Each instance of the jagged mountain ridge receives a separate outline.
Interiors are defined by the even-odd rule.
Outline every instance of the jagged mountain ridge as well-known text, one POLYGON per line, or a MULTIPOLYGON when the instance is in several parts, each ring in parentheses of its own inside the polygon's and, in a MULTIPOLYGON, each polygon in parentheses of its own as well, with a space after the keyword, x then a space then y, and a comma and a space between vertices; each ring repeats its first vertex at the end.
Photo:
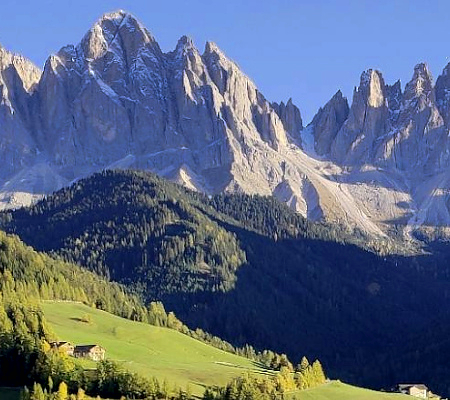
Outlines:
POLYGON ((406 195, 399 205, 407 210, 404 217, 394 222, 404 225, 407 234, 418 227, 435 233, 437 228, 441 233, 448 234, 449 214, 447 205, 449 154, 448 104, 446 84, 448 65, 443 75, 439 77, 435 86, 430 72, 426 64, 422 63, 415 66, 413 77, 402 92, 399 80, 392 86, 386 85, 380 72, 373 70, 364 71, 359 87, 355 88, 353 102, 350 109, 338 92, 316 116, 309 127, 313 133, 316 153, 350 169, 350 180, 361 185, 368 179, 358 179, 358 173, 370 170, 368 178, 372 184, 378 185, 406 195), (345 114, 348 109, 347 118, 338 120, 336 116, 345 114), (325 149, 321 145, 323 138, 327 139, 325 149), (383 174, 387 182, 380 179, 383 174))
POLYGON ((132 168, 150 170, 193 189, 210 193, 239 191, 275 196, 312 220, 325 219, 377 237, 391 233, 399 223, 408 234, 419 226, 446 227, 450 221, 446 198, 448 154, 447 123, 449 112, 447 93, 450 82, 445 71, 434 88, 427 66, 418 64, 412 80, 402 93, 399 82, 391 86, 385 84, 380 72, 372 70, 364 71, 350 107, 339 91, 304 130, 299 109, 291 102, 269 103, 254 84, 214 43, 208 42, 202 55, 188 37, 182 37, 173 52, 164 53, 150 32, 128 13, 119 11, 103 15, 77 45, 65 46, 56 54, 49 57, 41 75, 36 67, 22 58, 20 72, 6 80, 14 69, 14 56, 2 49, 0 53, 2 95, 0 105, 0 152, 7 165, 0 172, 0 202, 4 208, 24 204, 103 168, 132 168))

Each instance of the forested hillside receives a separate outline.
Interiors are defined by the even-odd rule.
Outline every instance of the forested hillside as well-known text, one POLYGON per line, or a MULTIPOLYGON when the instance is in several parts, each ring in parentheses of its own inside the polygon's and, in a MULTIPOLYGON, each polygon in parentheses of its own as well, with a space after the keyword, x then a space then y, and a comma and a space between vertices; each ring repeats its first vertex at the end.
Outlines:
MULTIPOLYGON (((40 305, 41 299, 75 300, 131 318, 141 318, 147 321, 151 312, 142 305, 137 298, 126 294, 118 284, 111 283, 88 271, 38 253, 23 244, 16 238, 7 236, 0 231, 0 386, 34 386, 32 399, 45 399, 42 385, 46 391, 58 390, 75 392, 80 388, 99 394, 104 392, 97 374, 88 376, 82 368, 64 354, 51 350, 49 342, 57 339, 44 318, 40 305)), ((135 390, 145 384, 136 376, 125 373, 121 377, 127 377, 135 390)), ((123 385, 117 393, 128 392, 123 385)), ((23 398, 28 400, 29 394, 25 393, 23 398)), ((113 379, 119 376, 118 370, 113 379)))
MULTIPOLYGON (((0 386, 32 386, 31 400, 55 398, 45 394, 60 389, 75 393, 81 389, 91 394, 115 397, 125 395, 135 398, 172 398, 188 400, 190 396, 178 387, 168 389, 168 383, 150 376, 129 372, 120 364, 110 361, 98 363, 94 372, 85 370, 72 358, 50 347, 49 342, 63 338, 56 336, 42 311, 42 300, 53 300, 55 310, 76 304, 86 312, 84 316, 69 315, 72 324, 83 324, 75 329, 83 331, 85 325, 89 328, 92 321, 87 316, 95 315, 105 321, 116 319, 116 323, 121 320, 106 313, 100 314, 97 308, 134 321, 139 321, 160 327, 167 327, 182 333, 162 331, 141 324, 134 326, 129 320, 127 326, 145 333, 157 331, 160 342, 176 339, 172 346, 183 344, 194 346, 197 350, 191 350, 199 359, 214 359, 213 355, 234 361, 241 360, 241 363, 268 374, 267 382, 279 382, 278 374, 282 374, 284 369, 294 378, 294 367, 287 357, 267 350, 257 354, 250 345, 237 350, 229 344, 200 330, 191 331, 177 319, 173 313, 166 313, 161 303, 150 303, 146 308, 137 296, 127 293, 121 285, 111 282, 79 267, 37 252, 26 246, 15 237, 8 236, 0 231, 0 386), (225 353, 186 337, 185 335, 212 345, 217 348, 249 358, 220 355, 225 353)), ((294 389, 303 389, 323 383, 325 379, 321 364, 317 361, 297 371, 294 389)), ((165 370, 155 371, 161 376, 176 365, 177 360, 168 358, 166 353, 165 370)), ((108 337, 100 330, 96 336, 99 341, 108 337)), ((205 381, 201 382, 203 389, 208 383, 208 376, 205 372, 205 381)), ((240 376, 244 372, 237 369, 231 376, 240 376)), ((148 350, 142 341, 139 348, 148 350)), ((127 354, 129 358, 133 359, 133 354, 127 354)), ((31 398, 25 392, 25 399, 31 398)), ((272 389, 277 391, 284 386, 272 389)), ((120 322, 121 327, 127 322, 120 322)))
MULTIPOLYGON (((312 224, 271 198, 243 195, 206 197, 160 179, 149 173, 125 171, 117 172, 108 171, 78 182, 31 207, 1 214, 2 228, 20 236, 24 241, 40 250, 51 252, 127 285, 148 300, 162 300, 166 306, 191 327, 199 326, 240 346, 248 342, 260 349, 269 347, 288 354, 296 363, 303 354, 320 359, 333 376, 378 387, 387 386, 399 380, 422 380, 421 375, 402 359, 405 338, 419 333, 437 320, 448 321, 450 285, 446 279, 437 279, 436 268, 427 259, 378 256, 351 243, 359 243, 342 232, 320 224, 312 224)), ((431 365, 433 359, 425 354, 420 358, 424 365, 431 365)), ((421 351, 423 344, 418 344, 414 351, 421 351)))

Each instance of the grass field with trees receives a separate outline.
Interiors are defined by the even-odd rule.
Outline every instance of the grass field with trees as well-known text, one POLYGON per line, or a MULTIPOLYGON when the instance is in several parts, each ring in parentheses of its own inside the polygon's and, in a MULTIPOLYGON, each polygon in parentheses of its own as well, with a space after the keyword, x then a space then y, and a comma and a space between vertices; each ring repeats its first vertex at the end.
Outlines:
MULTIPOLYGON (((247 371, 257 374, 268 374, 274 372, 264 368, 256 362, 215 348, 171 329, 154 326, 121 318, 108 313, 79 303, 61 302, 43 302, 42 307, 47 321, 60 340, 70 341, 74 344, 98 344, 106 348, 106 357, 119 362, 127 369, 145 376, 153 376, 161 381, 165 380, 185 389, 189 384, 194 393, 199 395, 203 393, 205 386, 219 385, 223 386, 233 378, 241 375, 247 371)), ((86 367, 95 367, 95 362, 85 364, 86 367)))

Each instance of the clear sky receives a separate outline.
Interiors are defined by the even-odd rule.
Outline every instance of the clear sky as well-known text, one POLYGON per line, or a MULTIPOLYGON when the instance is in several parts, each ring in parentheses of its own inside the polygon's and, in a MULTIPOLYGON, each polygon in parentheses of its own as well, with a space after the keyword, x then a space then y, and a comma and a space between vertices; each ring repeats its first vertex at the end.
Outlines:
POLYGON ((185 34, 193 38, 198 47, 202 50, 207 39, 216 42, 228 56, 238 63, 270 101, 286 100, 291 96, 301 111, 305 122, 309 122, 317 110, 339 89, 351 100, 353 87, 358 84, 361 72, 368 68, 380 68, 388 84, 400 78, 403 86, 410 78, 415 64, 426 60, 436 78, 450 59, 450 1, 446 0, 308 0, 128 0, 0 0, 0 43, 8 49, 23 54, 41 67, 49 54, 70 43, 78 43, 84 34, 103 13, 120 9, 130 11, 153 33, 164 51, 172 50, 180 36, 185 34))

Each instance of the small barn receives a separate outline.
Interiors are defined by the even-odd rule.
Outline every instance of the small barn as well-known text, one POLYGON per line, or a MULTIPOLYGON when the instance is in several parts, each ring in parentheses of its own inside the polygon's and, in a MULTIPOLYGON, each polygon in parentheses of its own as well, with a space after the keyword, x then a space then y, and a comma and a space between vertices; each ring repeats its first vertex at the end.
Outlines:
POLYGON ((77 358, 85 358, 90 359, 94 361, 100 361, 105 359, 105 355, 106 351, 104 348, 98 345, 77 345, 74 349, 73 355, 77 358))
POLYGON ((74 352, 75 346, 70 343, 71 342, 63 341, 57 341, 55 342, 51 342, 50 345, 52 349, 57 350, 66 354, 69 356, 73 356, 74 352))
POLYGON ((427 399, 428 395, 428 389, 426 385, 422 384, 399 384, 398 386, 398 390, 399 392, 419 398, 427 399))

